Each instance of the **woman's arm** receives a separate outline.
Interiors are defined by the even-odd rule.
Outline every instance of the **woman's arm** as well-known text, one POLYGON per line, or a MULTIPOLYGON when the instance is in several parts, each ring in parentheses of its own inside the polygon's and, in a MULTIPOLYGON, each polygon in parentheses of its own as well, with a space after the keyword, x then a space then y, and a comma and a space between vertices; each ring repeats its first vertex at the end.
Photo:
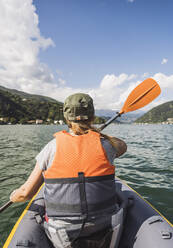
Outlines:
POLYGON ((30 199, 33 197, 40 187, 42 185, 43 181, 42 171, 37 163, 34 168, 26 182, 19 188, 12 192, 10 196, 10 200, 13 202, 22 202, 30 199))
POLYGON ((110 143, 111 143, 114 148, 115 146, 116 152, 116 157, 118 157, 122 155, 127 151, 127 147, 126 143, 122 140, 115 137, 109 137, 110 143))

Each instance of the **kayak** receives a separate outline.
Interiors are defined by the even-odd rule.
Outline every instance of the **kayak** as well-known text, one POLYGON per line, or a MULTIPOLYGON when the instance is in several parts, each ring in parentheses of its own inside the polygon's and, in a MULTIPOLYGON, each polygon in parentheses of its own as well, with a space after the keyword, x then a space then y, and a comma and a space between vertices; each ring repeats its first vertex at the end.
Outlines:
MULTIPOLYGON (((121 228, 123 230, 119 232, 114 231, 112 235, 112 239, 110 244, 108 248, 145 248, 143 247, 152 248, 173 248, 173 225, 162 215, 148 202, 145 200, 135 191, 123 181, 117 177, 115 178, 116 186, 116 190, 118 198, 120 202, 121 207, 123 210, 123 224, 121 228), (116 235, 119 235, 118 239, 117 239, 116 235)), ((43 184, 37 193, 29 203, 21 215, 13 228, 4 245, 3 248, 17 248, 24 247, 47 248, 53 248, 53 246, 47 237, 41 224, 43 222, 43 218, 45 209, 44 205, 43 192, 44 185, 43 184)))

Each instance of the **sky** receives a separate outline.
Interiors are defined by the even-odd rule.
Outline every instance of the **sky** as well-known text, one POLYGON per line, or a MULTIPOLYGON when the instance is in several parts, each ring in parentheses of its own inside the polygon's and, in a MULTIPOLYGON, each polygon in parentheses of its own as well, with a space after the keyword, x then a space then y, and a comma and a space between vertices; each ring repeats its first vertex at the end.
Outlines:
POLYGON ((140 82, 149 77, 154 78, 160 85, 162 92, 160 96, 149 105, 143 109, 145 111, 162 103, 173 100, 173 0, 0 0, 0 85, 6 87, 23 91, 34 94, 49 96, 55 99, 63 102, 68 95, 78 92, 88 93, 93 98, 96 109, 105 109, 120 110, 128 95, 140 82))

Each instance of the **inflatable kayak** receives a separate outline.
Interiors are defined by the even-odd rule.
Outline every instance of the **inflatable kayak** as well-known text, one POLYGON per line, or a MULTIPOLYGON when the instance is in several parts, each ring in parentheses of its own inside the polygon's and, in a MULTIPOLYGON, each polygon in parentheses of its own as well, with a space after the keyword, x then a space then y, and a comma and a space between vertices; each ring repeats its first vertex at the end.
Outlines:
MULTIPOLYGON (((123 211, 124 221, 123 219, 122 231, 118 233, 115 229, 113 232, 111 242, 108 248, 145 248, 143 247, 152 248, 173 248, 173 225, 167 220, 155 209, 136 192, 131 188, 124 182, 118 178, 116 178, 116 191, 123 211), (118 241, 117 243, 117 235, 119 234, 118 241)), ((53 246, 48 239, 41 224, 43 222, 44 210, 43 189, 44 185, 43 184, 37 193, 29 203, 16 223, 12 230, 3 247, 4 248, 17 248, 24 247, 47 248, 53 248, 53 246)))

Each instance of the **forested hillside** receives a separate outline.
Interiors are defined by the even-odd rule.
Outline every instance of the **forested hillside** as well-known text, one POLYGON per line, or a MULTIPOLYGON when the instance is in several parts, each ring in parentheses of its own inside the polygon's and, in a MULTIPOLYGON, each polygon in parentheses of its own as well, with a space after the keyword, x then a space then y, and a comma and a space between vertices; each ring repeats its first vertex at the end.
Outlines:
MULTIPOLYGON (((41 120, 41 123, 54 123, 54 121, 64 120, 63 113, 63 103, 55 100, 49 97, 37 95, 30 94, 23 92, 7 88, 0 86, 0 124, 4 124, 9 123, 14 124, 18 123, 23 124, 29 124, 36 123, 36 120, 41 120)), ((94 123, 97 124, 104 123, 106 119, 96 116, 94 123)))
POLYGON ((171 101, 160 105, 152 109, 145 114, 141 117, 136 120, 135 122, 140 123, 159 123, 168 121, 169 118, 173 118, 173 101, 171 101))
POLYGON ((63 116, 62 111, 63 103, 57 101, 53 99, 46 97, 37 95, 33 95, 18 91, 4 88, 5 87, 0 87, 0 113, 1 123, 3 119, 5 122, 18 123, 27 123, 27 121, 32 120, 40 119, 44 121, 47 121, 47 119, 54 120, 63 120, 63 116))

